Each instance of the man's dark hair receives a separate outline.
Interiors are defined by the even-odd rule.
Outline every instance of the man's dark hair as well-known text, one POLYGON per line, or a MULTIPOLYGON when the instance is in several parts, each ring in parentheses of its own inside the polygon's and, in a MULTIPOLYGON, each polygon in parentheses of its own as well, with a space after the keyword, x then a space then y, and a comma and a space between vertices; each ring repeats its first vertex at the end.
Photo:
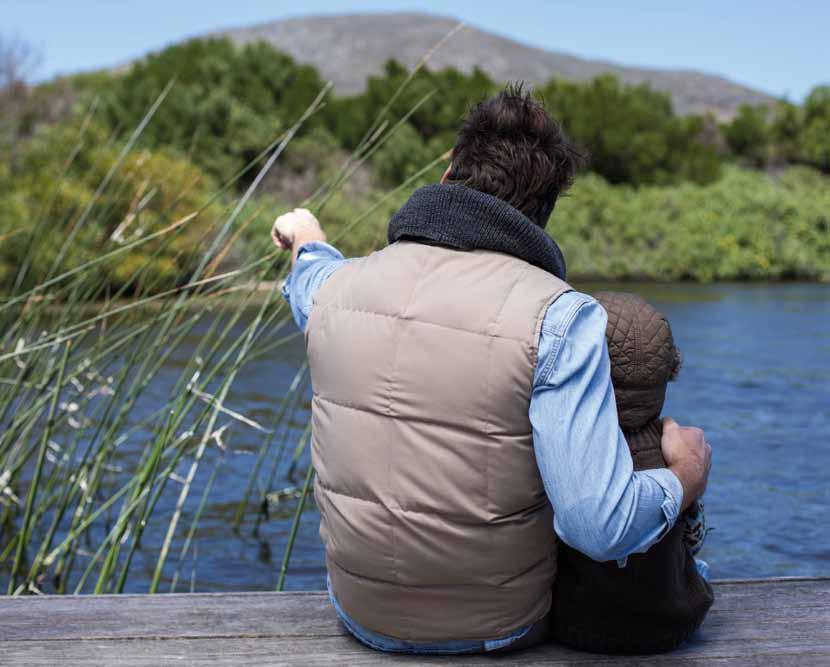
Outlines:
POLYGON ((559 124, 550 116, 541 103, 533 99, 521 83, 507 86, 503 92, 474 106, 468 114, 459 132, 452 154, 452 164, 446 182, 459 183, 506 201, 541 227, 545 227, 558 197, 572 185, 576 172, 585 160, 581 151, 568 141, 559 124))

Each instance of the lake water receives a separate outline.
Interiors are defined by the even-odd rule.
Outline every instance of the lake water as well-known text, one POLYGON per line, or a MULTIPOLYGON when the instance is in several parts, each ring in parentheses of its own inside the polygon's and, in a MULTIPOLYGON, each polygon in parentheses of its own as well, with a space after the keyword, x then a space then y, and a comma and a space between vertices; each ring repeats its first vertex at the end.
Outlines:
MULTIPOLYGON (((637 285, 624 288, 640 293, 667 314, 684 357, 684 366, 678 381, 671 386, 666 411, 682 422, 704 428, 713 447, 713 466, 706 502, 711 531, 702 555, 716 578, 791 575, 830 575, 830 306, 830 287, 819 285, 637 285)), ((254 461, 260 435, 238 428, 229 440, 229 452, 213 489, 197 537, 194 568, 189 564, 181 576, 187 581, 194 572, 196 591, 273 590, 296 503, 291 498, 263 517, 254 531, 256 511, 252 508, 239 535, 231 529, 232 516, 254 461)), ((300 338, 253 365, 236 381, 227 405, 265 424, 275 412, 279 398, 305 358, 300 338)), ((317 532, 318 513, 310 502, 301 524, 287 581, 287 589, 321 589, 324 585, 323 551, 317 532)), ((127 590, 145 592, 158 549, 149 549, 146 561, 139 552, 127 590)), ((308 418, 308 391, 303 406, 288 436, 288 447, 293 447, 308 418)), ((182 363, 197 342, 195 338, 180 350, 170 369, 170 378, 177 377, 182 363)), ((287 479, 285 466, 279 469, 273 491, 302 482, 287 479)), ((192 494, 197 497, 209 472, 201 470, 192 494)), ((161 375, 156 395, 161 399, 168 390, 161 375)), ((161 540, 151 532, 143 540, 149 545, 161 540)))

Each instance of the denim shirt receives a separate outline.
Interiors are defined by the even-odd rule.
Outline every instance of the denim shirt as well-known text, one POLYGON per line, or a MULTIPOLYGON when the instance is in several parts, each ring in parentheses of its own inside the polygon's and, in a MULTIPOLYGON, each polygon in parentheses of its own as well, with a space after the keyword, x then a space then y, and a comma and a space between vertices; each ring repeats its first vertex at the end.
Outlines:
MULTIPOLYGON (((553 529, 560 540, 597 561, 615 561, 624 568, 627 555, 644 552, 675 525, 682 502, 682 485, 669 469, 634 471, 630 451, 619 428, 606 341, 606 312, 592 297, 575 291, 563 294, 548 308, 542 324, 529 411, 536 462, 555 515, 553 529)), ((315 242, 301 246, 295 266, 281 288, 299 328, 305 330, 317 290, 338 269, 348 262, 338 250, 327 243, 315 242)), ((461 653, 485 651, 505 647, 528 632, 530 625, 508 635, 483 642, 466 640, 428 644, 407 642, 372 632, 350 619, 330 591, 331 601, 344 624, 361 642, 380 650, 416 653, 461 653)))

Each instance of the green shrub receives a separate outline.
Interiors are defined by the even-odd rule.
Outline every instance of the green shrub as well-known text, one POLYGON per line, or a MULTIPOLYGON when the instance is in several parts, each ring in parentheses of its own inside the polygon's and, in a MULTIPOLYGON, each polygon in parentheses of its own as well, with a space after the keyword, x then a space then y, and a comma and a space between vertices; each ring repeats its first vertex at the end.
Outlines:
MULTIPOLYGON (((37 135, 10 168, 0 187, 0 234, 10 235, 0 245, 0 284, 7 290, 15 283, 19 267, 28 265, 22 287, 32 287, 58 272, 63 272, 162 229, 205 207, 201 214, 169 234, 137 246, 101 266, 96 278, 113 290, 126 286, 139 267, 158 290, 182 283, 197 265, 205 241, 219 217, 219 206, 208 202, 217 185, 197 167, 166 149, 132 151, 109 177, 108 185, 96 196, 96 191, 119 160, 120 144, 108 140, 106 131, 97 125, 88 129, 82 146, 67 169, 66 163, 79 139, 76 124, 59 124, 37 135)), ((134 291, 138 285, 131 284, 128 291, 134 291)))
POLYGON ((589 175, 578 181, 571 194, 558 204, 548 229, 564 249, 572 275, 612 279, 693 280, 707 281, 718 280, 794 278, 830 280, 830 181, 813 170, 792 167, 777 178, 749 170, 728 168, 720 182, 703 186, 686 183, 675 187, 643 187, 611 186, 597 176, 589 175))

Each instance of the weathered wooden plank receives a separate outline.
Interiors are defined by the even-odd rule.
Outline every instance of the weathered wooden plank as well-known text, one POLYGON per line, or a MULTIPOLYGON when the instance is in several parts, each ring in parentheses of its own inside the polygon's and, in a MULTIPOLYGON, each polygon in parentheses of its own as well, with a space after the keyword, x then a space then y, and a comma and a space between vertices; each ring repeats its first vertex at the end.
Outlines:
MULTIPOLYGON (((250 665, 301 664, 305 665, 458 664, 458 658, 394 657, 369 651, 345 635, 329 604, 325 593, 255 593, 135 596, 0 597, 0 664, 5 666, 70 664, 87 665, 241 664, 250 665)), ((667 656, 612 659, 573 652, 551 645, 510 657, 510 664, 535 665, 648 665, 781 664, 830 665, 830 579, 725 582, 716 584, 717 601, 704 626, 687 645, 667 656)), ((464 657, 463 665, 492 664, 492 657, 464 657)))
MULTIPOLYGON (((140 596, 65 596, 12 598, 0 597, 0 641, 39 639, 99 639, 145 637, 155 638, 244 636, 249 637, 313 636, 337 636, 341 631, 324 593, 252 593, 140 596)), ((830 579, 767 584, 756 582, 733 584, 717 584, 717 601, 708 618, 706 627, 713 630, 726 624, 736 630, 744 626, 740 636, 747 636, 762 621, 770 629, 812 619, 830 621, 830 579)))
POLYGON ((769 603, 770 598, 776 601, 785 600, 803 603, 818 601, 822 604, 827 604, 830 599, 830 578, 795 578, 788 580, 748 580, 737 582, 716 582, 719 604, 733 605, 736 600, 742 600, 741 604, 749 604, 755 607, 760 608, 769 603))
MULTIPOLYGON (((324 596, 305 596, 299 600, 290 594, 280 598, 232 596, 224 603, 223 598, 201 599, 190 596, 162 596, 158 598, 137 600, 140 604, 120 604, 127 601, 117 598, 99 598, 94 600, 50 599, 48 604, 0 605, 0 641, 152 638, 243 637, 284 637, 301 636, 314 637, 339 636, 342 631, 324 596)), ((803 630, 821 630, 830 628, 830 607, 783 607, 763 610, 713 609, 701 634, 707 641, 725 630, 735 639, 772 638, 803 630)))
POLYGON ((715 609, 724 610, 738 609, 748 612, 752 610, 762 611, 773 608, 788 607, 826 607, 830 605, 830 586, 819 582, 807 585, 802 584, 789 587, 778 585, 767 589, 762 585, 736 587, 730 586, 716 586, 716 602, 715 609))
POLYGON ((315 593, 269 593, 142 595, 69 596, 0 598, 0 641, 39 639, 47 640, 70 639, 166 638, 187 637, 226 637, 338 636, 342 633, 326 594, 315 593))
POLYGON ((753 629, 762 628, 769 634, 779 634, 783 632, 787 632, 787 628, 797 624, 815 624, 830 623, 830 610, 818 607, 792 607, 782 610, 778 609, 752 610, 745 612, 735 609, 725 612, 714 610, 706 617, 706 629, 712 632, 725 628, 739 636, 749 638, 754 634, 753 629))
POLYGON ((600 667, 667 666, 695 667, 699 665, 798 665, 826 667, 830 658, 830 645, 818 649, 795 642, 757 652, 750 646, 737 646, 714 655, 676 654, 657 656, 609 657, 578 653, 555 647, 545 647, 497 659, 485 656, 450 657, 400 656, 379 653, 365 648, 347 637, 308 639, 303 638, 225 639, 123 640, 60 642, 6 642, 1 647, 3 664, 8 666, 47 667, 62 664, 90 667, 156 667, 170 665, 194 665, 265 667, 300 664, 304 667, 330 667, 334 665, 374 666, 387 665, 420 665, 441 666, 462 665, 466 667, 491 666, 500 662, 533 667, 545 665, 563 667, 596 665, 600 667))

